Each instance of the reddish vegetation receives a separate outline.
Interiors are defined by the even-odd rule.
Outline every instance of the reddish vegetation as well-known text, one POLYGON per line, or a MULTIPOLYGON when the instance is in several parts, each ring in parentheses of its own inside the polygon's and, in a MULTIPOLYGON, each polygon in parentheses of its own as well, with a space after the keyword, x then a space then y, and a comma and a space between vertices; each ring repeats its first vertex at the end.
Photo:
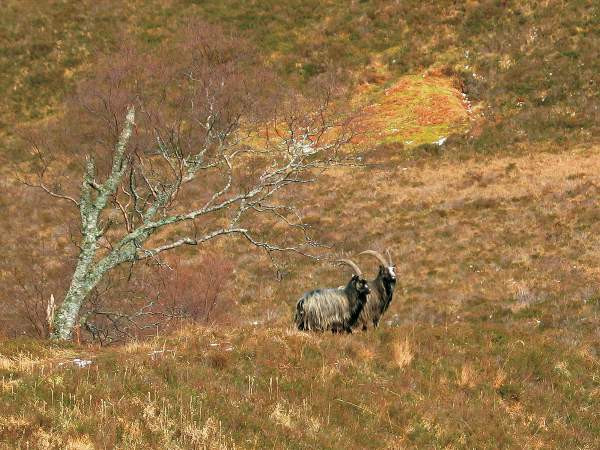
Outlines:
POLYGON ((433 94, 426 100, 424 105, 420 105, 415 108, 415 113, 417 117, 417 123, 421 126, 436 125, 446 123, 450 120, 457 120, 456 116, 463 120, 466 116, 457 111, 455 105, 449 104, 447 95, 433 94))
POLYGON ((390 87, 374 95, 361 94, 371 104, 363 108, 357 128, 362 133, 357 141, 363 143, 375 143, 388 140, 399 141, 418 139, 419 143, 423 143, 423 132, 432 141, 437 140, 438 136, 435 131, 428 132, 426 127, 443 125, 446 133, 465 130, 465 126, 469 119, 468 108, 459 90, 454 87, 454 80, 440 75, 423 75, 423 77, 413 76, 402 78, 390 87))
POLYGON ((174 263, 171 264, 172 269, 162 269, 148 277, 148 285, 143 287, 150 298, 152 290, 163 304, 182 311, 185 317, 193 322, 206 324, 218 321, 235 306, 233 300, 228 294, 232 288, 226 284, 231 282, 233 265, 222 256, 213 254, 206 254, 198 259, 193 265, 186 262, 180 257, 174 258, 174 263))

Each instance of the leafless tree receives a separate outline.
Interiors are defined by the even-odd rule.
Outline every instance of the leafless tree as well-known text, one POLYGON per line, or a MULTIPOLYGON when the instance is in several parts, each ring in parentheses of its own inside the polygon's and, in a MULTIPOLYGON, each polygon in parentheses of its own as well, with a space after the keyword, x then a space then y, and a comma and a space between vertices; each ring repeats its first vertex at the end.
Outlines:
POLYGON ((303 221, 301 210, 293 205, 293 194, 299 186, 317 182, 330 167, 353 162, 352 154, 343 148, 353 139, 349 115, 334 114, 331 91, 323 89, 318 105, 280 87, 276 79, 258 64, 256 55, 241 41, 209 26, 194 24, 178 42, 169 42, 152 51, 128 48, 98 62, 99 70, 83 82, 52 137, 30 138, 39 177, 24 181, 56 198, 70 203, 78 209, 81 228, 78 259, 68 290, 54 317, 52 338, 69 340, 85 300, 106 274, 119 265, 157 258, 166 251, 189 245, 200 245, 221 236, 239 236, 253 246, 269 252, 292 252, 315 257, 314 249, 320 245, 303 221), (71 169, 80 156, 82 160, 78 194, 71 169), (285 232, 275 231, 285 225, 285 232))

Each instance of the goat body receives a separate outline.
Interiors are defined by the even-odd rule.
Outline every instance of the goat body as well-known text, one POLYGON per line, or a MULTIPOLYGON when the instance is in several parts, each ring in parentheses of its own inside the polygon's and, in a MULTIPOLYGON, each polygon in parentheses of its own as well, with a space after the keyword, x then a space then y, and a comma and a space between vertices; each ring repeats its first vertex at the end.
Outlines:
POLYGON ((295 324, 299 330, 314 331, 323 331, 330 330, 334 332, 344 331, 350 333, 352 327, 356 322, 367 300, 370 290, 366 281, 355 274, 344 288, 329 288, 312 290, 304 294, 297 302, 295 316, 295 324))
POLYGON ((368 282, 372 292, 367 296, 367 301, 358 318, 356 325, 361 326, 363 330, 367 329, 370 322, 375 327, 377 327, 381 318, 391 303, 396 282, 395 270, 393 266, 386 266, 380 265, 378 275, 375 279, 368 282))

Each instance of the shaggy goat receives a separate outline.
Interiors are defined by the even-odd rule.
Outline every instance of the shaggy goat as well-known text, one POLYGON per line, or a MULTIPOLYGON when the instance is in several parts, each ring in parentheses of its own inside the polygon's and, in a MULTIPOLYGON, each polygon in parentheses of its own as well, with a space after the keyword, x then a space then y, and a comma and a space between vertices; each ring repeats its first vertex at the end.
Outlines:
POLYGON ((312 290, 304 294, 297 302, 294 321, 299 330, 309 330, 321 331, 330 330, 334 333, 344 331, 351 334, 351 329, 357 320, 366 302, 370 290, 366 281, 357 265, 350 260, 338 260, 352 267, 355 273, 345 287, 339 288, 328 288, 312 290))
POLYGON ((388 257, 388 261, 379 253, 372 250, 367 250, 359 254, 368 254, 374 256, 381 263, 377 277, 373 280, 368 281, 371 291, 367 298, 367 302, 362 310, 356 323, 356 326, 362 326, 363 331, 367 329, 369 323, 372 322, 373 326, 377 327, 382 316, 389 306, 391 302, 396 283, 396 279, 395 266, 392 261, 389 251, 387 253, 388 257))

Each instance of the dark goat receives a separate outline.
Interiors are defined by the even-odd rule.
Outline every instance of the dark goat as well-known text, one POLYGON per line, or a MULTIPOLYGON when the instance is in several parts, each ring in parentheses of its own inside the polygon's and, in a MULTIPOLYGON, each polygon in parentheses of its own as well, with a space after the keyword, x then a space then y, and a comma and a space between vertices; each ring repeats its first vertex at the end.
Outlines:
POLYGON ((372 250, 368 250, 359 254, 368 254, 374 256, 380 263, 377 277, 373 280, 367 282, 371 288, 371 292, 368 296, 367 301, 359 316, 356 326, 362 326, 363 331, 367 329, 370 322, 376 328, 381 318, 391 303, 396 283, 396 275, 395 268, 388 250, 388 261, 379 253, 372 250))
POLYGON ((355 273, 345 287, 316 289, 305 293, 297 302, 294 321, 299 330, 313 331, 323 331, 330 330, 334 333, 344 331, 351 334, 352 327, 356 322, 365 304, 370 291, 367 281, 362 278, 362 273, 356 264, 349 260, 339 260, 352 267, 355 273))

